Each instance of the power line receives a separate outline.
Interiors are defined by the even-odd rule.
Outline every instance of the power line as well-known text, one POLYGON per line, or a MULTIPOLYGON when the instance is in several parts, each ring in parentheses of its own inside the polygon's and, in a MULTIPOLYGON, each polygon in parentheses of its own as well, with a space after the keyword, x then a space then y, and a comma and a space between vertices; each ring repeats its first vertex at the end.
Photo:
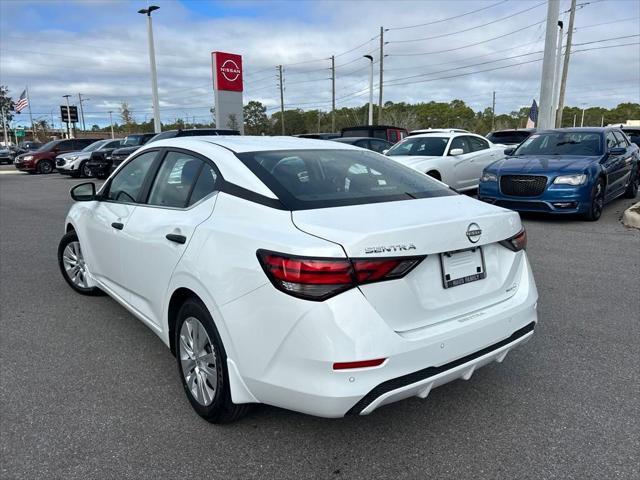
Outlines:
POLYGON ((436 39, 459 34, 471 31, 476 29, 485 27, 514 17, 540 7, 541 6, 546 4, 546 1, 540 3, 528 8, 514 13, 509 15, 483 24, 474 26, 453 32, 446 33, 433 36, 414 39, 398 40, 392 40, 387 43, 406 43, 422 41, 436 39))
POLYGON ((459 18, 473 14, 482 11, 486 10, 505 3, 509 0, 504 0, 488 6, 461 14, 433 21, 426 23, 412 25, 400 27, 387 28, 386 31, 399 30, 415 28, 436 24, 459 18))
POLYGON ((536 26, 546 22, 546 19, 539 21, 534 23, 510 32, 494 37, 477 42, 453 48, 443 50, 426 52, 407 53, 401 54, 388 54, 391 56, 410 56, 427 55, 443 53, 464 49, 486 43, 502 38, 506 37, 525 30, 534 26, 536 26))

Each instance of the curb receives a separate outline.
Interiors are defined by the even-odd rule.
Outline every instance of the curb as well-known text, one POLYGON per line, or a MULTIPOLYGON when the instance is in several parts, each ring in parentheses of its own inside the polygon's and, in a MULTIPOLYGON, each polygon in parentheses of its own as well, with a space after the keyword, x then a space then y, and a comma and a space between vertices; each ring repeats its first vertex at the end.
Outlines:
POLYGON ((622 221, 625 226, 640 229, 640 202, 639 201, 624 211, 622 218, 622 221))

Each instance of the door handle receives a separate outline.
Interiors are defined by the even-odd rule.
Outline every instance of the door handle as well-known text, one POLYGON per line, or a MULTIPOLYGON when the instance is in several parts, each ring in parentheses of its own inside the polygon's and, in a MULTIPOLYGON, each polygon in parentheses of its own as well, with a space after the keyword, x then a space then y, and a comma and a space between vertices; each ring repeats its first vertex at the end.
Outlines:
POLYGON ((185 244, 187 240, 185 236, 177 234, 167 234, 166 237, 168 240, 179 244, 185 244))
POLYGON ((110 225, 114 228, 118 230, 122 230, 124 228, 124 224, 119 222, 114 222, 110 225))

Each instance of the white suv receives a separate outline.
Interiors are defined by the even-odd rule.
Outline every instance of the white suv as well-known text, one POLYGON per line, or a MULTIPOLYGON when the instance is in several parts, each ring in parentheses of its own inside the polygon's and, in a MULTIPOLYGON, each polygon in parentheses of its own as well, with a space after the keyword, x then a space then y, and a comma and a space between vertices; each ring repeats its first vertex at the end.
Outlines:
POLYGON ((79 177, 89 177, 93 176, 91 170, 88 166, 87 163, 94 151, 99 151, 118 148, 120 147, 123 139, 109 139, 105 140, 100 140, 90 144, 81 151, 69 152, 56 156, 56 168, 59 173, 79 177))
POLYGON ((412 396, 426 397, 432 388, 458 378, 468 379, 479 366, 504 359, 508 351, 531 338, 537 319, 537 291, 525 251, 526 236, 518 214, 456 193, 435 180, 396 163, 379 154, 343 144, 305 139, 233 136, 181 138, 158 141, 143 147, 115 171, 97 194, 92 182, 73 187, 71 196, 77 201, 69 211, 58 253, 62 274, 71 287, 82 294, 108 293, 152 329, 176 355, 179 374, 190 402, 199 415, 214 423, 236 420, 251 403, 264 403, 324 417, 369 413, 384 404, 412 396))

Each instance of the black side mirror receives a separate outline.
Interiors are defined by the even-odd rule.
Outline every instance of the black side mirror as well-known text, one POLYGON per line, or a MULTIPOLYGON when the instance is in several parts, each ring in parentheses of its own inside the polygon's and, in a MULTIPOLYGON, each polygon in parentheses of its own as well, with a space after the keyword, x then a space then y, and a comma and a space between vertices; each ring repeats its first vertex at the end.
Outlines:
POLYGON ((626 148, 624 147, 616 147, 609 150, 609 155, 612 156, 622 155, 626 153, 626 148))
POLYGON ((513 155, 515 148, 508 148, 503 151, 504 155, 507 156, 513 155))
POLYGON ((94 182, 87 182, 74 186, 70 191, 71 198, 75 201, 91 201, 96 200, 96 190, 94 182))

